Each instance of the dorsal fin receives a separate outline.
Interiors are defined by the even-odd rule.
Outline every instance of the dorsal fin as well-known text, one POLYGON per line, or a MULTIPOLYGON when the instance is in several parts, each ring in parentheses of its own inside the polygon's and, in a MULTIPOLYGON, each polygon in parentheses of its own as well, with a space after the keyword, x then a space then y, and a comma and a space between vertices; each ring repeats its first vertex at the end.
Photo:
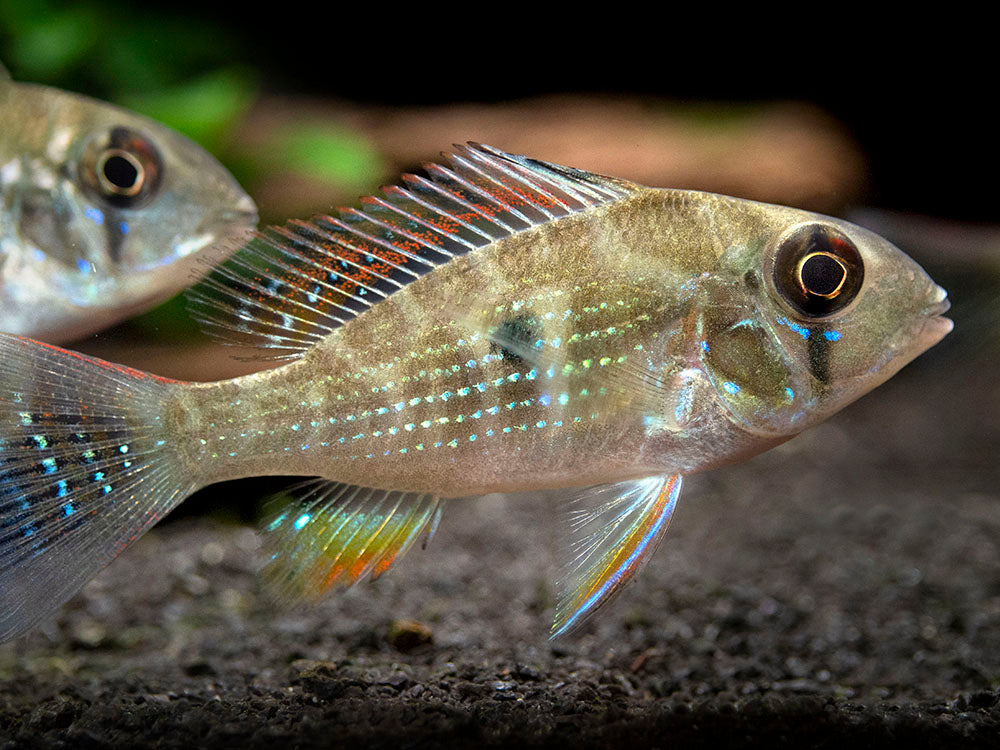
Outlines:
POLYGON ((584 210, 621 199, 639 187, 633 183, 510 154, 488 146, 470 143, 448 156, 450 169, 436 164, 425 165, 428 177, 405 174, 400 185, 383 188, 384 197, 362 197, 360 209, 341 209, 333 216, 318 216, 309 221, 294 221, 262 231, 188 293, 189 309, 209 334, 235 344, 276 350, 273 359, 296 358, 337 327, 438 266, 499 239, 584 210))

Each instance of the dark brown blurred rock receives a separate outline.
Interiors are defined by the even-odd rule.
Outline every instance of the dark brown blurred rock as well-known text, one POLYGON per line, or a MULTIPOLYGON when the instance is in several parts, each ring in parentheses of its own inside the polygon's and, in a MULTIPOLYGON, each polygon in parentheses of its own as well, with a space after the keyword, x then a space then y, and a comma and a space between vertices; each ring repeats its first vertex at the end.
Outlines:
MULTIPOLYGON (((640 182, 647 185, 699 189, 836 214, 857 197, 864 184, 864 162, 859 150, 836 121, 811 105, 787 102, 750 104, 681 104, 665 100, 567 95, 496 104, 467 104, 430 108, 376 108, 312 99, 272 97, 259 100, 236 139, 248 161, 260 155, 276 134, 296 123, 329 123, 331 130, 349 129, 364 137, 387 161, 385 174, 372 175, 372 186, 395 180, 399 172, 439 158, 440 152, 465 141, 485 142, 511 152, 640 182)), ((266 217, 275 220, 329 210, 334 205, 354 202, 358 185, 334 185, 280 171, 262 174, 249 187, 266 217)))

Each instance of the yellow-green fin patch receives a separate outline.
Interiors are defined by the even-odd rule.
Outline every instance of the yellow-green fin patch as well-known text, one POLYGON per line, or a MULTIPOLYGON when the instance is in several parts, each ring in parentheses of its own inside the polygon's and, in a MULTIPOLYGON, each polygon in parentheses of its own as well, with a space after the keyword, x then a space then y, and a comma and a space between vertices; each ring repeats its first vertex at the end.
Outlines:
POLYGON ((317 599, 332 588, 352 586, 369 576, 376 578, 407 552, 423 533, 430 539, 440 518, 440 499, 431 494, 378 490, 317 479, 297 486, 282 494, 293 498, 282 497, 284 508, 265 526, 264 535, 270 559, 263 574, 281 600, 317 599))

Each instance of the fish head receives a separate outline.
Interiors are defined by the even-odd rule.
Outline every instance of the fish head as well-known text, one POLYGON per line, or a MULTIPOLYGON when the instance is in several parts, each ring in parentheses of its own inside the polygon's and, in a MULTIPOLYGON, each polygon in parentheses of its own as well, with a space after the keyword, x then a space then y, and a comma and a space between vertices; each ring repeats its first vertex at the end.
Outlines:
POLYGON ((888 241, 870 231, 838 219, 782 207, 750 204, 738 222, 754 240, 734 244, 723 254, 724 282, 717 294, 730 304, 706 305, 704 367, 721 402, 734 420, 746 429, 762 435, 789 436, 819 422, 882 383, 953 330, 952 321, 941 316, 949 307, 946 292, 914 261, 888 241))
MULTIPOLYGON (((234 249, 257 223, 256 205, 222 165, 194 142, 155 121, 113 105, 44 86, 8 83, 4 93, 3 134, 0 138, 0 204, 5 214, 2 232, 5 287, 21 285, 23 298, 52 299, 81 309, 83 319, 97 320, 107 313, 120 318, 168 297, 194 282, 194 262, 208 248, 234 249)), ((67 321, 52 320, 42 327, 62 327, 67 321)))

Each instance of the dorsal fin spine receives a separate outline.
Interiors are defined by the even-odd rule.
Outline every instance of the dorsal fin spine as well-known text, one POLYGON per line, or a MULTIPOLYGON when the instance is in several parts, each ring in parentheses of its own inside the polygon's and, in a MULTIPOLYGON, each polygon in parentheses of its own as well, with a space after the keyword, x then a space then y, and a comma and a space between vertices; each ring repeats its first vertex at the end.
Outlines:
MULTIPOLYGON (((439 178, 432 182, 436 190, 448 195, 454 201, 488 222, 491 225, 503 230, 503 234, 490 235, 497 239, 514 233, 515 229, 488 212, 485 207, 475 205, 457 190, 453 190, 448 187, 451 183, 456 182, 460 185, 467 184, 457 175, 449 169, 438 164, 425 164, 424 168, 430 176, 439 178)), ((490 198, 488 202, 496 205, 496 201, 490 198)))
MULTIPOLYGON (((456 257, 453 253, 431 242, 412 233, 406 229, 384 218, 385 214, 389 213, 388 208, 392 205, 378 199, 373 199, 366 203, 368 210, 350 209, 352 217, 356 217, 360 221, 366 221, 390 233, 417 248, 422 248, 427 255, 421 256, 407 249, 393 245, 399 252, 415 259, 430 270, 456 257), (432 256, 439 255, 439 259, 432 256)), ((403 214, 393 214, 401 217, 409 215, 403 214)))
MULTIPOLYGON (((380 198, 371 198, 379 205, 398 214, 431 231, 457 243, 464 245, 469 249, 474 249, 475 247, 461 238, 443 233, 441 229, 422 219, 406 212, 391 203, 380 198)), ((387 195, 397 194, 419 203, 409 192, 397 186, 389 186, 383 189, 387 195)), ((443 246, 434 245, 436 250, 453 258, 457 256, 443 246)))
MULTIPOLYGON (((267 231, 275 235, 281 236, 293 243, 293 247, 285 250, 285 254, 293 254, 309 266, 321 272, 320 278, 309 276, 311 281, 347 298, 352 298, 367 307, 369 301, 349 291, 330 284, 328 278, 330 273, 360 286, 364 286, 340 272, 334 267, 321 265, 306 255, 294 249, 294 243, 305 245, 329 257, 334 257, 323 249, 315 247, 297 235, 290 233, 283 227, 271 227, 267 231)), ((258 251, 251 254, 269 266, 276 266, 289 272, 289 278, 300 278, 299 269, 282 261, 279 255, 263 257, 258 251)), ((256 283, 252 284, 241 277, 228 273, 224 265, 215 270, 238 283, 244 284, 262 293, 265 297, 272 298, 276 295, 275 290, 256 283)), ((242 267, 251 272, 260 270, 245 262, 241 253, 237 253, 231 260, 229 265, 242 267)), ((351 312, 351 318, 358 313, 330 299, 330 303, 351 312)), ((307 307, 294 300, 290 300, 295 304, 307 307)), ((283 284, 294 285, 282 279, 283 284)), ((377 290, 370 290, 374 293, 378 294, 377 290)))
POLYGON ((564 213, 553 213, 543 204, 533 201, 528 201, 532 206, 536 207, 551 220, 564 216, 572 209, 567 204, 537 182, 529 179, 523 174, 523 170, 517 170, 518 164, 505 161, 490 164, 482 153, 473 151, 469 154, 479 162, 488 164, 492 167, 503 172, 522 186, 527 186, 549 200, 553 204, 563 209, 564 213))
POLYGON ((570 188, 557 181, 548 180, 544 183, 540 183, 539 175, 531 173, 528 168, 515 162, 510 166, 529 183, 551 195, 566 209, 567 213, 572 213, 582 209, 586 205, 579 195, 570 188), (560 198, 554 190, 562 194, 565 198, 560 198))
POLYGON ((457 201, 484 219, 509 233, 514 233, 519 230, 528 227, 512 227, 497 215, 504 212, 504 208, 492 197, 475 188, 454 172, 439 165, 425 165, 425 169, 433 176, 439 177, 434 184, 445 190, 457 201), (482 198, 487 205, 479 206, 472 202, 458 191, 449 188, 450 183, 456 183, 467 189, 474 194, 482 198))
MULTIPOLYGON (((482 194, 488 194, 490 198, 499 204, 501 209, 512 214, 525 223, 526 228, 539 223, 525 214, 513 204, 518 201, 526 207, 531 205, 520 196, 493 176, 479 168, 476 164, 460 155, 454 155, 451 160, 466 171, 473 172, 483 180, 495 185, 503 194, 511 197, 515 200, 505 202, 499 196, 495 196, 484 188, 477 188, 470 183, 470 188, 475 189, 482 194)), ((545 217, 552 218, 550 214, 539 211, 543 220, 545 217)))
POLYGON ((441 225, 435 224, 429 217, 427 221, 438 231, 464 244, 471 250, 475 249, 490 242, 493 238, 479 230, 474 226, 453 215, 443 212, 432 203, 421 197, 420 192, 441 192, 428 190, 423 184, 428 182, 416 175, 405 174, 401 179, 411 189, 399 189, 404 196, 441 219, 441 225), (468 238, 459 235, 457 229, 448 228, 449 223, 464 229, 482 241, 477 243, 468 238))
MULTIPOLYGON (((324 222, 338 227, 351 234, 386 250, 401 255, 418 264, 426 265, 420 258, 394 246, 389 242, 351 228, 340 219, 332 217, 323 217, 324 222)), ((414 279, 420 278, 421 274, 398 264, 381 254, 377 254, 379 258, 388 265, 408 275, 414 279)), ((359 252, 370 252, 367 250, 363 250, 351 247, 359 252)), ((346 245, 342 241, 338 244, 346 245)))
POLYGON ((480 171, 473 165, 463 160, 459 157, 454 157, 453 161, 458 168, 453 173, 455 181, 471 193, 479 197, 485 202, 495 207, 496 214, 489 217, 494 222, 508 227, 514 233, 528 229, 535 223, 519 212, 515 206, 505 203, 498 197, 484 187, 471 182, 466 175, 470 174, 477 175, 481 182, 494 183, 490 176, 480 171), (516 220, 521 226, 512 226, 510 219, 516 220), (505 215, 506 221, 500 219, 500 215, 505 215))
MULTIPOLYGON (((357 269, 362 274, 366 274, 383 280, 399 288, 404 286, 370 268, 361 265, 349 257, 335 255, 314 240, 302 234, 288 232, 285 227, 280 227, 281 232, 287 239, 301 243, 341 264, 357 269)), ((325 271, 334 273, 339 277, 363 289, 368 293, 376 294, 383 298, 387 296, 378 289, 336 269, 335 264, 329 267, 321 266, 310 258, 305 259, 312 265, 325 271)), ((367 251, 357 249, 336 237, 323 232, 315 223, 301 226, 302 230, 307 230, 316 235, 324 234, 320 239, 324 239, 354 252, 363 254, 367 251)))
MULTIPOLYGON (((477 211, 469 204, 459 199, 455 195, 427 179, 416 175, 404 175, 403 180, 412 187, 435 194, 465 210, 481 218, 487 218, 477 211)), ((507 234, 494 235, 455 214, 442 214, 443 218, 453 221, 479 235, 486 241, 481 244, 487 244, 507 234)))
MULTIPOLYGON (((405 248, 393 243, 391 237, 396 236, 402 237, 418 245, 418 240, 410 236, 402 230, 375 218, 364 212, 354 208, 337 209, 342 221, 354 220, 369 222, 385 230, 390 235, 390 239, 384 240, 353 227, 350 228, 353 233, 360 235, 392 252, 403 256, 416 265, 423 266, 429 271, 434 268, 436 264, 411 252, 405 248)), ((422 273, 413 274, 411 270, 410 272, 417 279, 422 273)))

